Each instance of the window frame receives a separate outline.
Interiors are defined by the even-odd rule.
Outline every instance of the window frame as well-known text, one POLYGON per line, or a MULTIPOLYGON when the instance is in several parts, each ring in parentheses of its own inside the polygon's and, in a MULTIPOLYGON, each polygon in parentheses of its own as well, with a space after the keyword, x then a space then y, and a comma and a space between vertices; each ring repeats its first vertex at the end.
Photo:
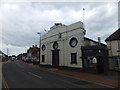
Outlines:
POLYGON ((77 53, 71 53, 71 64, 77 64, 77 53))
POLYGON ((56 40, 53 44, 53 47, 55 50, 58 49, 59 46, 57 41, 56 40), (57 48, 56 46, 57 44, 57 48))
POLYGON ((73 48, 77 46, 78 42, 77 38, 76 37, 72 37, 69 42, 69 45, 73 48), (77 41, 76 42, 76 43, 73 47, 72 42, 73 40, 77 41))
POLYGON ((42 47, 42 51, 45 51, 46 47, 43 43, 42 47))

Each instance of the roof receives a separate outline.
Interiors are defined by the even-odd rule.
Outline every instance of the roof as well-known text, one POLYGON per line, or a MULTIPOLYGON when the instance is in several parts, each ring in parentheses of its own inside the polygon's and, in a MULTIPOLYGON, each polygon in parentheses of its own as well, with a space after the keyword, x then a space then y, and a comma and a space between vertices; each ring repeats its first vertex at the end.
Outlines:
MULTIPOLYGON (((86 40, 87 40, 91 41, 95 43, 97 43, 99 42, 92 39, 85 37, 83 38, 86 40)), ((102 43, 99 44, 106 46, 106 44, 102 43)))
POLYGON ((105 41, 111 41, 116 40, 120 40, 120 28, 117 30, 106 39, 105 41))
POLYGON ((6 56, 7 56, 7 55, 0 50, 0 53, 6 56))

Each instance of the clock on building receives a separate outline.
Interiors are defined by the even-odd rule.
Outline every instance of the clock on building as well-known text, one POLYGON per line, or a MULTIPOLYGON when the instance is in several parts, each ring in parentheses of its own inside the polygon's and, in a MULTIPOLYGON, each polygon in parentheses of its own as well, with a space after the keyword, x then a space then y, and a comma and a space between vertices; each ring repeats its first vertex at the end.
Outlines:
POLYGON ((76 46, 78 42, 76 38, 75 37, 71 38, 71 39, 69 43, 71 47, 75 47, 76 46))

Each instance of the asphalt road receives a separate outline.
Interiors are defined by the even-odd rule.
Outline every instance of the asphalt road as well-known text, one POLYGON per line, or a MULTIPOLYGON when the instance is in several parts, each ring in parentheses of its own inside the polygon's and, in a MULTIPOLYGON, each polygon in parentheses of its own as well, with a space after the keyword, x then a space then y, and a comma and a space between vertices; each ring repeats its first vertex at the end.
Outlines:
POLYGON ((107 87, 93 83, 89 82, 74 78, 70 77, 66 75, 55 73, 45 70, 39 68, 41 67, 34 67, 31 65, 29 65, 24 62, 20 60, 15 60, 17 61, 9 61, 5 63, 4 62, 2 66, 3 80, 3 87, 6 88, 107 88, 107 87))

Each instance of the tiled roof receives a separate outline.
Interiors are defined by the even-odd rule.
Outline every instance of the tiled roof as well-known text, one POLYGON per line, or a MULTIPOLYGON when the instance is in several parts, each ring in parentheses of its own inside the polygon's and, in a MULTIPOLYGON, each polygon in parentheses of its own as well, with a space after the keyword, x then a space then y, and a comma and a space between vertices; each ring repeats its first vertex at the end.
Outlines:
POLYGON ((111 41, 116 40, 120 40, 120 27, 119 29, 109 36, 105 41, 111 41))

